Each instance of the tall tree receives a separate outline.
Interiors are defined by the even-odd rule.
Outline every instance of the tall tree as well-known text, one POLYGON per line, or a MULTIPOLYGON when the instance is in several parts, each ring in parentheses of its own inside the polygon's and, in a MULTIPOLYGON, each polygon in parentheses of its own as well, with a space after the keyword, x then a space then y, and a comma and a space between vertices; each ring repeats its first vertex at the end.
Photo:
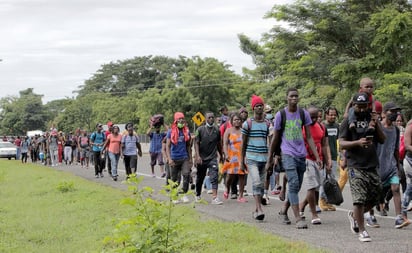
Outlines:
POLYGON ((31 130, 44 129, 48 118, 43 106, 41 98, 43 96, 33 93, 32 87, 27 89, 19 92, 20 96, 18 97, 11 97, 3 98, 0 103, 1 110, 0 115, 1 122, 0 125, 3 132, 8 134, 17 135, 22 135, 31 130))

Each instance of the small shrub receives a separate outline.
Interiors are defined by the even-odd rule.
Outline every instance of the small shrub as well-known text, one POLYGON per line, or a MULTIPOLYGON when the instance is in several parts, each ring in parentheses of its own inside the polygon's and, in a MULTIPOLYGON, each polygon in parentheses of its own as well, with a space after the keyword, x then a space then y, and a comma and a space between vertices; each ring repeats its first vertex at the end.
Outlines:
POLYGON ((113 236, 106 237, 104 241, 107 250, 114 252, 166 252, 170 253, 175 252, 179 252, 188 239, 182 233, 184 225, 178 222, 178 218, 171 215, 174 208, 173 200, 177 199, 179 190, 171 180, 169 186, 165 186, 161 193, 167 196, 169 200, 163 201, 156 200, 152 197, 153 189, 149 187, 144 187, 140 189, 138 186, 143 179, 143 177, 136 178, 134 175, 125 183, 129 184, 129 189, 133 194, 128 198, 122 200, 122 203, 132 206, 134 210, 131 214, 131 217, 126 218, 118 223, 114 231, 113 236))
POLYGON ((59 192, 63 193, 70 192, 75 190, 74 183, 73 181, 68 181, 70 182, 64 181, 62 182, 60 182, 56 187, 59 192))

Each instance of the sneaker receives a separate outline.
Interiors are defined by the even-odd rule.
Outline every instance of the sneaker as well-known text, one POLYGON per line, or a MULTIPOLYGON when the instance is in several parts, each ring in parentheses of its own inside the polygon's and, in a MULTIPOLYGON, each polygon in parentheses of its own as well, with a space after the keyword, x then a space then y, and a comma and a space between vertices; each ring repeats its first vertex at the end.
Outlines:
POLYGON ((185 194, 181 199, 182 202, 184 203, 188 203, 191 201, 189 199, 185 194))
POLYGON ((213 192, 211 189, 207 191, 207 194, 212 194, 213 192))
POLYGON ((289 225, 291 224, 291 221, 289 219, 287 214, 286 213, 282 213, 281 210, 278 215, 282 222, 282 224, 289 225))
POLYGON ((377 228, 381 227, 380 226, 377 221, 376 217, 374 215, 370 215, 367 219, 366 217, 366 225, 370 227, 377 228))
POLYGON ((156 176, 153 172, 151 175, 154 179, 156 176))
POLYGON ((231 199, 237 199, 238 197, 238 195, 236 194, 231 194, 231 199))
POLYGON ((96 173, 95 178, 99 178, 99 175, 97 174, 96 173))
POLYGON ((411 221, 408 219, 405 220, 402 216, 398 216, 395 221, 395 228, 398 229, 408 226, 410 223, 411 225, 411 221))
POLYGON ((322 211, 318 205, 316 205, 316 211, 317 213, 321 213, 322 211))
POLYGON ((166 175, 166 173, 162 173, 161 178, 164 178, 166 175))
POLYGON ((348 218, 350 222, 350 226, 352 233, 356 234, 359 233, 359 229, 358 225, 356 221, 353 217, 353 211, 350 210, 348 213, 348 218))
POLYGON ((195 199, 196 204, 197 203, 201 202, 201 197, 200 196, 196 196, 195 199))
POLYGON ((103 178, 104 177, 103 173, 100 173, 100 177, 103 178))
POLYGON ((217 197, 216 196, 213 200, 212 198, 211 204, 216 205, 220 205, 224 203, 217 197))
POLYGON ((117 176, 114 176, 112 177, 113 181, 117 181, 117 176))
POLYGON ((264 214, 263 212, 255 212, 257 211, 253 212, 253 218, 258 221, 260 221, 264 220, 265 215, 264 214))
POLYGON ((385 209, 381 209, 383 210, 380 210, 380 215, 383 216, 388 216, 387 211, 385 209))
POLYGON ((245 190, 244 191, 243 196, 249 196, 248 192, 245 190))
POLYGON ((360 233, 359 234, 359 240, 362 242, 371 242, 371 239, 367 231, 366 230, 360 233))
POLYGON ((264 205, 270 205, 269 199, 267 195, 266 194, 262 196, 261 200, 261 204, 264 205))
POLYGON ((300 216, 302 220, 306 220, 304 219, 306 218, 304 212, 299 212, 299 216, 300 216))
POLYGON ((243 198, 239 198, 237 201, 237 202, 242 203, 247 203, 248 202, 247 199, 246 199, 242 197, 243 198))
POLYGON ((308 226, 305 220, 300 220, 296 222, 296 228, 299 229, 307 229, 308 227, 308 226))

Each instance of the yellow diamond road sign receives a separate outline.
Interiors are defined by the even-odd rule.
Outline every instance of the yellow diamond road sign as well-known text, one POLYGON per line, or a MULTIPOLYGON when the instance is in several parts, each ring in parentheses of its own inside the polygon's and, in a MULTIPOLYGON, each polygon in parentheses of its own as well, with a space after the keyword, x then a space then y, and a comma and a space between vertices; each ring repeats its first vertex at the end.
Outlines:
POLYGON ((201 112, 197 112, 192 118, 192 120, 197 124, 195 125, 199 126, 205 121, 205 117, 204 116, 201 112))

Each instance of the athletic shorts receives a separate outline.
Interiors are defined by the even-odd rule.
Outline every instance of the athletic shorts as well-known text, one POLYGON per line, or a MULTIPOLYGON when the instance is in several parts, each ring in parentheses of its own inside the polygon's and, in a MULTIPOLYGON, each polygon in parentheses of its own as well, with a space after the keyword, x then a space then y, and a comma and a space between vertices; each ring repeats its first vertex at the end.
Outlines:
POLYGON ((157 153, 151 152, 150 154, 151 160, 151 164, 150 162, 151 166, 152 166, 156 165, 156 161, 159 166, 164 165, 162 153, 157 153))
POLYGON ((376 168, 361 169, 353 168, 348 168, 348 173, 353 203, 354 205, 358 204, 363 205, 374 205, 378 204, 382 193, 382 184, 376 168))
POLYGON ((306 159, 306 169, 303 182, 305 187, 308 189, 314 189, 319 190, 319 188, 322 182, 322 170, 317 169, 319 167, 314 160, 306 159))

